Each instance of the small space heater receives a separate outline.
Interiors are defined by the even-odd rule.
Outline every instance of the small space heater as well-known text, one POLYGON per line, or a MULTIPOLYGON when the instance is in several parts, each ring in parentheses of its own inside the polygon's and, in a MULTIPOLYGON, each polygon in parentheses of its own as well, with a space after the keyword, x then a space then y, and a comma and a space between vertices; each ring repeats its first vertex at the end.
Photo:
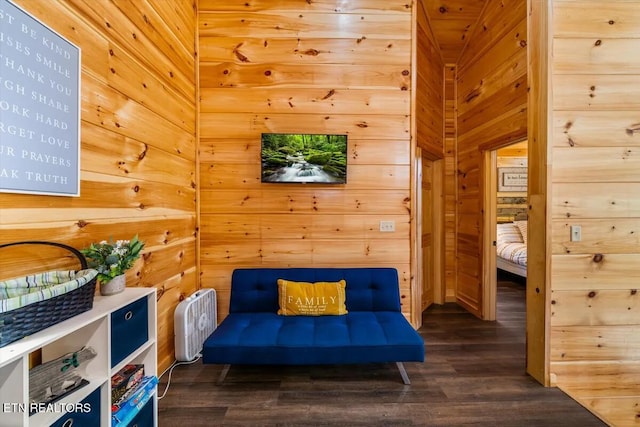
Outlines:
POLYGON ((191 361, 195 359, 202 350, 204 342, 217 327, 217 322, 216 293, 214 289, 203 289, 196 292, 178 304, 175 311, 174 318, 175 346, 176 359, 179 361, 191 361))

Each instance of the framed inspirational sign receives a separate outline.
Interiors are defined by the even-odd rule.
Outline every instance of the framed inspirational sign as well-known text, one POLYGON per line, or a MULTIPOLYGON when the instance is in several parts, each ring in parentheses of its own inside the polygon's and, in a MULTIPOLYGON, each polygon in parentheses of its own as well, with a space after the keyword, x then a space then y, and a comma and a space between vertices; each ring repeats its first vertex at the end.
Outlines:
POLYGON ((528 170, 526 167, 505 167, 503 168, 498 168, 498 191, 513 192, 527 192, 528 170))
POLYGON ((8 0, 0 0, 0 192, 40 194, 63 196, 80 196, 80 107, 81 53, 79 48, 62 37, 8 0))

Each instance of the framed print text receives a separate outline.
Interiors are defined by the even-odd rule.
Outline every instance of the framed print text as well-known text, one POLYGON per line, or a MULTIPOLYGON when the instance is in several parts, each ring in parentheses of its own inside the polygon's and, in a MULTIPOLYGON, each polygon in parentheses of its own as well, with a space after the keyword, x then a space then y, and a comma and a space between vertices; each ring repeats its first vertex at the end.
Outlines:
POLYGON ((526 167, 506 167, 504 168, 498 168, 498 191, 511 192, 527 192, 528 170, 526 167))
POLYGON ((79 48, 62 37, 8 0, 0 0, 0 21, 2 30, 0 34, 0 192, 38 194, 64 196, 80 196, 80 79, 81 53, 79 48))

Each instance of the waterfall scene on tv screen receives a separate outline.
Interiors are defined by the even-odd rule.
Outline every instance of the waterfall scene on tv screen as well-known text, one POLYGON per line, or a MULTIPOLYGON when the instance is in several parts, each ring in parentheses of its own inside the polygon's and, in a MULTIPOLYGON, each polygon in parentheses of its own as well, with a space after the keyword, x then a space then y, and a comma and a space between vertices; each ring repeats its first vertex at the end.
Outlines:
POLYGON ((321 183, 342 184, 346 183, 347 163, 347 135, 315 134, 289 134, 263 133, 261 142, 262 182, 285 183, 321 183))

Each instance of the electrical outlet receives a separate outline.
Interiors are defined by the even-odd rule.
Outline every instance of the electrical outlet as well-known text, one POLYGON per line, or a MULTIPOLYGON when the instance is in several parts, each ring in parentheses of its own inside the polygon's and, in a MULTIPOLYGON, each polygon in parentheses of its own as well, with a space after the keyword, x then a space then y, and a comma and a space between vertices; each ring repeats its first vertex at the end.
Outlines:
POLYGON ((379 228, 380 232, 395 232, 395 221, 380 221, 379 228))
POLYGON ((570 241, 574 242, 578 242, 581 241, 581 226, 577 225, 572 225, 570 228, 570 241))

